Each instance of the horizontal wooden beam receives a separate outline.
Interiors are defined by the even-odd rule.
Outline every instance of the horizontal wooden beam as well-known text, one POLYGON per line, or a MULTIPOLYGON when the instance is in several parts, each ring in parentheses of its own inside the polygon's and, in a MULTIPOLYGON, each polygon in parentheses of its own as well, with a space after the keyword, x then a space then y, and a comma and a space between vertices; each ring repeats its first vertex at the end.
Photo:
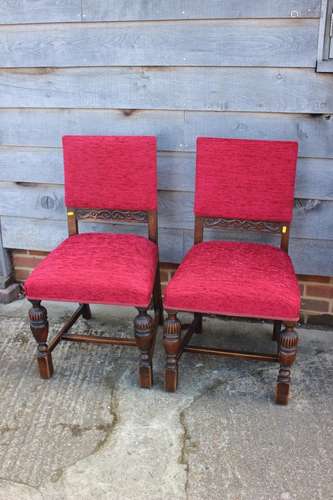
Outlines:
POLYGON ((156 20, 192 19, 243 18, 287 18, 294 17, 298 18, 319 17, 320 13, 320 0, 276 0, 272 1, 262 0, 243 0, 231 1, 211 0, 207 1, 197 0, 172 0, 156 2, 156 0, 138 0, 130 2, 125 0, 82 0, 83 20, 88 21, 107 21, 156 20))
MULTIPOLYGON (((49 251, 53 249, 67 237, 67 227, 66 222, 45 220, 29 219, 25 218, 1 217, 3 232, 4 246, 10 248, 34 249, 36 250, 49 251)), ((160 228, 159 233, 159 243, 160 259, 165 262, 180 262, 184 254, 183 241, 183 230, 166 229, 160 228)), ((111 231, 117 233, 128 233, 130 232, 141 235, 146 235, 146 228, 140 225, 133 226, 125 225, 106 225, 95 223, 85 223, 81 229, 83 232, 106 231, 111 231)))
MULTIPOLYGON (((39 185, 4 185, 0 186, 0 214, 4 216, 64 221, 66 217, 66 209, 64 203, 64 187, 39 185)), ((294 211, 291 231, 292 237, 305 238, 333 239, 333 201, 304 199, 297 202, 294 211)), ((192 230, 194 226, 194 194, 190 192, 159 191, 159 227, 167 229, 183 229, 192 230)), ((109 231, 115 226, 106 224, 105 228, 109 231)), ((83 228, 88 223, 81 222, 83 228)), ((120 228, 125 226, 117 224, 120 228)), ((102 230, 104 226, 99 226, 102 230)))
MULTIPOLYGON (((52 72, 49 68, 107 66, 256 66, 279 67, 315 67, 316 61, 318 20, 296 20, 291 17, 283 20, 230 20, 198 21, 142 23, 59 24, 0 27, 0 46, 7 49, 0 52, 0 66, 4 68, 47 68, 46 71, 38 70, 41 75, 45 74, 52 82, 52 72)), ((97 83, 103 76, 96 68, 92 70, 97 83)), ((27 75, 25 89, 27 93, 29 74, 31 79, 33 73, 25 70, 22 73, 27 75)), ((87 82, 86 72, 79 72, 85 80, 83 87, 87 82)), ((34 87, 35 91, 42 81, 37 78, 34 87)), ((114 78, 116 74, 110 73, 106 78, 114 78)), ((114 82, 110 87, 117 87, 120 83, 114 82)), ((67 92, 71 91, 68 85, 67 92)))
POLYGON ((89 335, 69 334, 65 334, 61 336, 61 340, 77 342, 83 342, 96 344, 101 345, 116 345, 133 346, 137 345, 135 340, 127 338, 107 337, 89 335))
POLYGON ((158 150, 166 151, 194 152, 196 148, 196 136, 260 139, 295 140, 299 143, 299 156, 304 157, 333 158, 333 115, 318 114, 314 115, 296 114, 214 112, 141 110, 32 109, 2 109, 1 113, 0 128, 0 145, 7 146, 61 148, 61 136, 74 134, 85 135, 156 135, 158 142, 158 150))
POLYGON ((320 14, 320 0, 276 0, 272 1, 262 0, 237 0, 237 2, 216 0, 211 0, 204 2, 200 0, 172 0, 156 2, 156 0, 137 0, 130 2, 126 0, 78 0, 35 0, 27 2, 27 0, 12 0, 0 3, 0 24, 71 22, 81 22, 81 8, 82 10, 82 21, 88 22, 95 21, 134 21, 195 19, 242 18, 317 18, 320 14))
POLYGON ((0 1, 0 24, 36 23, 65 22, 76 22, 81 21, 81 0, 35 0, 31 1, 23 0, 12 0, 8 1, 0 1))
MULTIPOLYGON (((10 248, 50 251, 68 236, 66 222, 23 218, 7 217, 1 216, 3 236, 3 243, 5 247, 10 248)), ((308 274, 326 276, 333 276, 333 240, 304 239, 291 237, 290 244, 291 255, 297 274, 308 274)), ((160 256, 161 262, 170 262, 179 263, 185 254, 193 246, 193 230, 173 229, 166 229, 160 228, 159 235, 160 256)), ((206 239, 222 239, 232 241, 243 240, 260 241, 261 243, 278 244, 277 237, 267 234, 250 233, 217 231, 207 230, 206 239)), ((111 230, 117 232, 134 231, 134 227, 122 226, 114 226, 111 230)), ((107 230, 108 228, 95 224, 87 225, 85 229, 89 231, 107 230)), ((137 232, 141 226, 137 226, 137 232)))
POLYGON ((65 323, 56 335, 50 342, 48 346, 48 351, 51 353, 61 340, 63 336, 64 335, 68 332, 73 325, 78 319, 82 314, 84 309, 84 304, 81 304, 68 320, 65 323))
POLYGON ((248 67, 205 68, 201 67, 136 68, 132 67, 93 67, 91 68, 71 68, 55 69, 51 71, 7 70, 0 70, 0 91, 0 107, 47 108, 106 108, 166 110, 230 111, 235 112, 314 113, 321 114, 333 112, 332 78, 318 74, 311 69, 248 67))
POLYGON ((183 350, 185 352, 195 353, 200 354, 207 354, 240 359, 249 360, 261 361, 278 362, 278 355, 274 354, 270 354, 247 352, 240 352, 231 350, 201 346, 192 345, 190 346, 185 346, 183 350))

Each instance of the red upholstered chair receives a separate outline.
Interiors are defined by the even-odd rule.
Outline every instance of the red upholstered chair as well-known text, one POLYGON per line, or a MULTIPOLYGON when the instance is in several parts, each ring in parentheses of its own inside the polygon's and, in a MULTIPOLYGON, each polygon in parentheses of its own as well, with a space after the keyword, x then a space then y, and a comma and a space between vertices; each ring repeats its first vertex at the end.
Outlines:
POLYGON ((280 363, 276 395, 276 402, 287 405, 290 380, 290 369, 296 355, 297 335, 294 328, 300 314, 300 294, 292 263, 288 255, 289 227, 292 217, 297 150, 297 143, 292 142, 203 138, 197 138, 197 153, 195 205, 195 226, 194 245, 186 256, 165 290, 164 306, 168 313, 164 331, 164 344, 167 357, 165 377, 166 391, 175 391, 177 386, 178 361, 183 351, 205 353, 259 360, 276 361, 280 363), (278 342, 278 354, 242 353, 220 349, 187 345, 192 334, 202 332, 202 314, 268 319, 274 322, 273 338, 278 342), (225 241, 203 241, 203 232, 204 228, 218 228, 256 230, 274 233, 281 236, 281 247, 277 248, 267 244, 225 241), (177 316, 178 311, 194 312, 194 319, 185 336, 181 340, 181 324, 177 316), (285 323, 285 329, 281 331, 281 323, 285 323))
POLYGON ((51 353, 60 340, 67 340, 133 346, 137 346, 141 352, 139 374, 141 387, 150 387, 152 383, 152 359, 157 325, 163 321, 158 258, 157 233, 157 198, 156 137, 66 136, 63 141, 65 176, 65 201, 67 208, 69 237, 50 253, 32 273, 25 283, 25 294, 32 304, 29 314, 31 330, 38 344, 37 356, 41 378, 50 378, 53 373, 51 353), (68 334, 69 329, 81 315, 88 320, 91 316, 89 304, 93 303, 135 307, 139 310, 134 322, 135 339, 68 334), (148 223, 148 238, 131 234, 91 233, 78 233, 78 223, 79 219, 108 222, 148 223), (80 306, 55 337, 47 344, 48 330, 47 311, 41 304, 41 300, 78 302, 80 306), (155 309, 154 319, 146 312, 151 308, 155 309))

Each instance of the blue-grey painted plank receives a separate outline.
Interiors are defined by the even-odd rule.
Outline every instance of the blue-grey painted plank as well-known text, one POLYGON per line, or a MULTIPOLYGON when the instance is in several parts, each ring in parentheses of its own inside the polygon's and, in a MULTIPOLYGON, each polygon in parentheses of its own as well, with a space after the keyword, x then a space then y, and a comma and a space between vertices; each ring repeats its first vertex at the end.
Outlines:
POLYGON ((76 110, 66 109, 62 110, 34 109, 5 109, 0 111, 0 145, 26 146, 59 148, 61 144, 61 137, 66 134, 125 135, 156 135, 158 140, 158 150, 163 151, 195 151, 196 136, 289 140, 296 140, 299 144, 299 156, 304 157, 333 158, 333 115, 319 115, 248 113, 185 112, 179 111, 174 111, 106 110, 76 110))
POLYGON ((191 22, 126 23, 92 24, 67 24, 16 26, 0 28, 0 67, 48 67, 99 66, 182 66, 186 65, 213 66, 262 66, 285 67, 315 67, 316 59, 318 24, 317 20, 225 21, 204 21, 191 22))
POLYGON ((303 157, 310 157, 333 158, 333 115, 301 115, 297 114, 284 116, 279 114, 231 113, 201 112, 185 112, 185 150, 195 150, 195 142, 197 136, 261 139, 294 140, 299 143, 299 155, 303 157))
POLYGON ((0 24, 36 23, 69 22, 81 21, 81 0, 8 0, 0 0, 0 24))
MULTIPOLYGON (((0 215, 52 220, 65 220, 64 191, 62 186, 32 185, 13 185, 2 183, 0 187, 0 215)), ((333 201, 303 200, 295 207, 291 233, 294 237, 316 239, 333 239, 333 201)), ((194 224, 193 209, 194 194, 187 192, 159 191, 159 226, 163 228, 176 229, 192 229, 194 224)))
POLYGON ((49 71, 1 70, 0 75, 0 107, 94 108, 153 109, 180 110, 298 113, 333 113, 333 75, 321 75, 309 69, 237 68, 205 68, 201 67, 163 68, 119 68, 66 68, 49 71))
MULTIPOLYGON (((63 157, 61 148, 41 148, 0 146, 0 181, 41 183, 48 184, 64 184, 63 165, 63 157)), ((194 169, 195 159, 193 153, 158 152, 158 180, 160 189, 169 190, 192 191, 194 186, 194 169)))
POLYGON ((133 1, 123 0, 82 0, 83 19, 87 21, 107 21, 181 19, 202 19, 231 18, 251 18, 320 17, 320 0, 204 0, 170 0, 166 1, 146 0, 137 0, 133 1))
POLYGON ((17 109, 0 110, 0 145, 40 146, 53 147, 61 147, 61 136, 70 134, 87 135, 156 135, 158 142, 159 150, 175 150, 182 149, 184 142, 184 113, 180 111, 147 111, 125 110, 47 110, 33 109, 29 110, 17 109))
MULTIPOLYGON (((23 218, 7 217, 1 217, 2 231, 5 248, 26 249, 48 251, 52 250, 62 241, 67 237, 67 224, 63 221, 54 221, 23 218)), ((159 241, 160 259, 164 262, 180 262, 183 255, 183 231, 163 228, 159 230, 159 241)), ((80 225, 80 232, 98 232, 102 231, 120 233, 128 233, 144 235, 146 231, 142 225, 132 226, 125 225, 84 223, 80 225)))
MULTIPOLYGON (((62 221, 49 221, 25 218, 3 217, 1 219, 4 243, 4 247, 50 251, 66 237, 67 231, 66 223, 62 221)), ((290 248, 293 261, 297 273, 327 276, 333 276, 333 240, 291 239, 290 248)), ((180 262, 185 252, 193 245, 193 232, 189 230, 180 230, 160 229, 161 262, 180 262)), ((235 240, 244 239, 249 240, 244 234, 236 233, 229 234, 219 231, 214 234, 210 233, 207 237, 211 239, 223 239, 235 240)), ((104 226, 102 230, 123 230, 123 228, 114 228, 104 226)), ((91 227, 87 225, 86 230, 96 230, 96 227, 91 227)), ((259 241, 252 232, 250 238, 259 241)), ((274 243, 274 241, 266 238, 266 242, 274 243)))

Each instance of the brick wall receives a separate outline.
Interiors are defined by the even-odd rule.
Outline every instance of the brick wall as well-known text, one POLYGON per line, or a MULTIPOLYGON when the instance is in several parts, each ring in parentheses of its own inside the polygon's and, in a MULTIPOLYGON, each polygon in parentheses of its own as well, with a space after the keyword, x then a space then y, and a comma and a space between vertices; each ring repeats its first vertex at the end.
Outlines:
MULTIPOLYGON (((302 297, 302 317, 303 321, 311 323, 322 323, 333 324, 333 278, 316 276, 298 276, 302 297)), ((16 281, 21 282, 28 277, 30 273, 47 254, 47 252, 34 251, 28 250, 12 250, 12 259, 16 281)), ((161 276, 162 288, 163 290, 177 268, 176 264, 161 263, 161 276)))

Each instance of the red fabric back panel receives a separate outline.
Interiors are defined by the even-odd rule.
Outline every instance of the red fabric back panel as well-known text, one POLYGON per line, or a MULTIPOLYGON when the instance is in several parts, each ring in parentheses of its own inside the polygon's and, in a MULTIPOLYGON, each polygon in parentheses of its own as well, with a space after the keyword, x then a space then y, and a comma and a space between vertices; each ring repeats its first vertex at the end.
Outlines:
POLYGON ((145 211, 157 209, 156 141, 156 137, 146 136, 142 137, 136 136, 127 137, 121 136, 64 136, 63 141, 64 164, 65 174, 65 200, 66 206, 74 208, 86 208, 132 210, 140 210, 145 211))
POLYGON ((197 147, 195 213, 199 216, 233 218, 245 220, 256 220, 290 222, 292 215, 298 144, 290 141, 274 141, 210 138, 197 138, 197 147))

